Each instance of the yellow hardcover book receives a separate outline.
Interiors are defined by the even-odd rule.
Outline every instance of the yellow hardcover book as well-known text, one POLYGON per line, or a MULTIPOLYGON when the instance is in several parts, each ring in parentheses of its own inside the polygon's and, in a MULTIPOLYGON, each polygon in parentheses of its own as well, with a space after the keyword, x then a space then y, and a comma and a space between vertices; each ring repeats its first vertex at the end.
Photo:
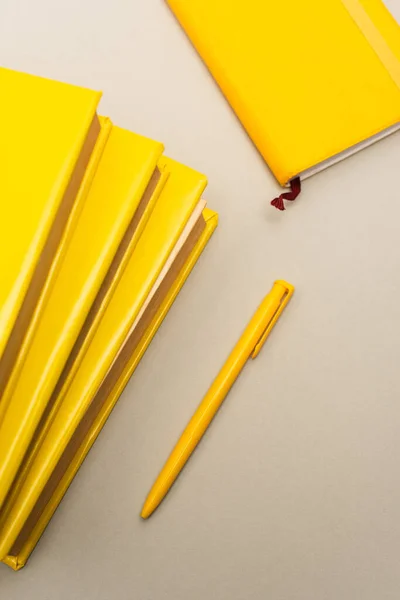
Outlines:
POLYGON ((3 117, 0 141, 0 163, 2 167, 0 181, 0 274, 0 398, 4 390, 19 354, 21 365, 49 293, 88 188, 89 174, 85 182, 85 174, 100 131, 100 126, 96 111, 101 93, 5 69, 0 67, 0 113, 3 117), (81 194, 77 193, 82 183, 81 194))
POLYGON ((298 178, 304 179, 314 174, 399 129, 400 123, 400 28, 380 0, 283 0, 272 2, 261 0, 167 0, 170 6, 280 184, 285 185, 298 178))
POLYGON ((29 350, 0 427, 0 505, 8 498, 0 514, 0 525, 5 518, 46 431, 45 426, 46 418, 53 408, 56 398, 54 391, 67 360, 89 316, 92 324, 101 317, 148 220, 165 178, 156 166, 163 150, 162 144, 117 127, 112 128, 109 122, 109 138, 79 220, 29 350), (23 460, 29 447, 28 457, 23 460))
POLYGON ((118 399, 162 322, 175 299, 201 254, 217 225, 217 214, 206 208, 203 213, 206 225, 202 234, 151 321, 139 343, 130 357, 108 396, 104 397, 102 402, 92 405, 90 419, 85 420, 83 426, 75 432, 74 437, 65 451, 67 456, 63 468, 59 470, 49 493, 49 498, 35 514, 35 518, 27 522, 11 551, 2 561, 15 570, 21 569, 26 563, 77 472, 102 429, 118 399))
POLYGON ((90 418, 91 407, 102 404, 124 375, 136 348, 150 326, 154 316, 158 313, 174 282, 207 227, 203 214, 205 204, 201 197, 206 184, 205 177, 196 172, 173 161, 166 159, 170 175, 158 200, 148 223, 119 282, 88 349, 69 387, 59 403, 57 412, 52 415, 51 424, 0 531, 0 557, 15 553, 11 550, 20 536, 36 522, 54 491, 59 471, 65 463, 65 452, 70 443, 75 449, 77 432, 90 418))

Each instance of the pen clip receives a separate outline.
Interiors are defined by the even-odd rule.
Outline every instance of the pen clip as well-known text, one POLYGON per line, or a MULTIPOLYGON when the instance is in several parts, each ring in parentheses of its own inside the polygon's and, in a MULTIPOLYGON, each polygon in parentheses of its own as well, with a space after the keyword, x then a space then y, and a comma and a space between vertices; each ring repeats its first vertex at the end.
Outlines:
POLYGON ((255 359, 258 355, 266 341, 268 337, 294 292, 294 286, 290 284, 285 281, 280 280, 275 282, 274 287, 278 286, 282 288, 282 295, 279 303, 276 310, 256 345, 251 355, 251 359, 255 359))

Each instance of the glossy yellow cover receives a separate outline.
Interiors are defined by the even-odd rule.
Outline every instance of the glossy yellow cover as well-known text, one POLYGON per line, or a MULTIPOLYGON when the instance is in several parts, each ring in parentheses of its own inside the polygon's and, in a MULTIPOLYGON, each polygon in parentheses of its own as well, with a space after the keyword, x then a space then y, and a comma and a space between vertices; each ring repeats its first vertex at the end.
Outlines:
POLYGON ((97 310, 100 316, 104 310, 154 207, 157 196, 160 190, 156 187, 140 219, 116 264, 113 260, 128 228, 134 218, 144 192, 155 170, 163 149, 162 144, 117 127, 112 128, 110 123, 108 129, 109 138, 73 236, 25 361, 0 427, 0 506, 6 497, 14 480, 13 490, 0 514, 0 525, 5 518, 28 468, 46 431, 37 431, 40 420, 48 404, 64 366, 109 269, 113 267, 112 278, 107 284, 107 292, 97 310), (34 434, 36 440, 21 471, 21 462, 34 434), (18 469, 18 479, 14 481, 18 469))
POLYGON ((178 19, 281 185, 300 175, 391 127, 400 123, 400 28, 380 0, 282 0, 273 2, 264 0, 167 0, 178 19))
MULTIPOLYGON (((0 204, 1 208, 0 231, 0 359, 5 348, 39 259, 82 150, 95 115, 101 93, 6 69, 0 67, 0 112, 2 119, 0 142, 0 204)), ((42 295, 40 303, 45 303, 42 295)))
POLYGON ((163 159, 170 175, 145 228, 111 298, 98 327, 69 387, 63 391, 58 402, 58 411, 52 417, 52 421, 15 500, 7 514, 0 531, 0 558, 4 557, 10 550, 67 445, 126 339, 133 324, 199 201, 207 182, 204 176, 189 168, 169 159, 163 159))
MULTIPOLYGON (((73 236, 75 235, 75 229, 94 178, 106 143, 109 135, 111 124, 108 119, 99 117, 100 131, 74 205, 74 208, 70 218, 56 257, 54 259, 57 264, 57 268, 52 270, 47 279, 46 285, 42 292, 41 303, 39 303, 31 323, 26 333, 7 383, 2 394, 0 390, 0 437, 1 435, 1 423, 15 386, 17 382, 23 365, 30 348, 44 311, 43 312, 41 304, 45 300, 47 309, 47 303, 52 294, 53 288, 66 253, 73 236)), ((0 507, 1 505, 1 490, 0 492, 0 507)))
POLYGON ((18 555, 7 555, 2 561, 15 570, 21 569, 25 564, 66 492, 73 479, 99 434, 123 390, 161 324, 176 297, 196 263, 217 225, 217 214, 206 208, 203 213, 207 225, 200 238, 159 309, 145 333, 120 378, 108 397, 85 439, 78 449, 68 468, 28 538, 23 545, 18 555))

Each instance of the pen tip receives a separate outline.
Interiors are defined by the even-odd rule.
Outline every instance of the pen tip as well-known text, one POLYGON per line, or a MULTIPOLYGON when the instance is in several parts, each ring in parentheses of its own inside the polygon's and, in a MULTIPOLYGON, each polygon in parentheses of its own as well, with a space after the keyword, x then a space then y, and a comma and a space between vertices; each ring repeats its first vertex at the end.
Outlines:
POLYGON ((149 518, 151 515, 154 509, 151 505, 151 504, 147 499, 141 511, 141 518, 145 520, 149 518))

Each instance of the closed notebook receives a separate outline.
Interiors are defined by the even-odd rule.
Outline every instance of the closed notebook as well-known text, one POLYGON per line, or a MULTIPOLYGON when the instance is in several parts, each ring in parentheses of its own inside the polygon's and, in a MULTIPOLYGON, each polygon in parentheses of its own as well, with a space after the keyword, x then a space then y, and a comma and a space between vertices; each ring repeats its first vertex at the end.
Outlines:
POLYGON ((90 90, 0 68, 0 112, 2 119, 0 141, 0 393, 0 400, 18 358, 21 365, 54 280, 62 256, 67 246, 96 166, 97 154, 90 160, 101 128, 95 111, 101 94, 90 90))
POLYGON ((156 312, 139 343, 107 396, 96 398, 100 401, 92 403, 88 417, 81 422, 65 451, 65 459, 43 495, 44 502, 38 504, 30 519, 26 522, 19 536, 8 555, 4 557, 3 562, 15 570, 23 568, 26 563, 81 465, 98 436, 124 388, 129 380, 179 292, 196 263, 217 225, 217 214, 206 207, 203 213, 205 222, 205 228, 188 259, 180 271, 171 288, 156 312))
POLYGON ((46 437, 41 446, 0 532, 0 556, 15 568, 21 566, 35 543, 99 431, 128 378, 137 364, 189 272, 216 225, 216 215, 206 210, 201 195, 206 183, 205 177, 168 159, 167 166, 171 172, 145 230, 137 245, 82 362, 54 417, 46 437))
POLYGON ((92 185, 39 324, 0 425, 0 507, 8 493, 18 470, 18 477, 0 514, 0 523, 4 520, 45 431, 42 422, 51 411, 56 400, 55 388, 72 350, 79 342, 81 333, 89 319, 94 333, 93 323, 101 317, 150 215, 164 179, 156 164, 164 148, 161 144, 117 127, 111 128, 109 120, 103 120, 108 133, 108 140, 92 185), (29 459, 22 460, 30 444, 29 459))
POLYGON ((258 0, 167 0, 172 9, 278 181, 283 186, 299 179, 305 179, 399 129, 400 121, 400 28, 380 0, 282 0, 274 2, 258 0))

